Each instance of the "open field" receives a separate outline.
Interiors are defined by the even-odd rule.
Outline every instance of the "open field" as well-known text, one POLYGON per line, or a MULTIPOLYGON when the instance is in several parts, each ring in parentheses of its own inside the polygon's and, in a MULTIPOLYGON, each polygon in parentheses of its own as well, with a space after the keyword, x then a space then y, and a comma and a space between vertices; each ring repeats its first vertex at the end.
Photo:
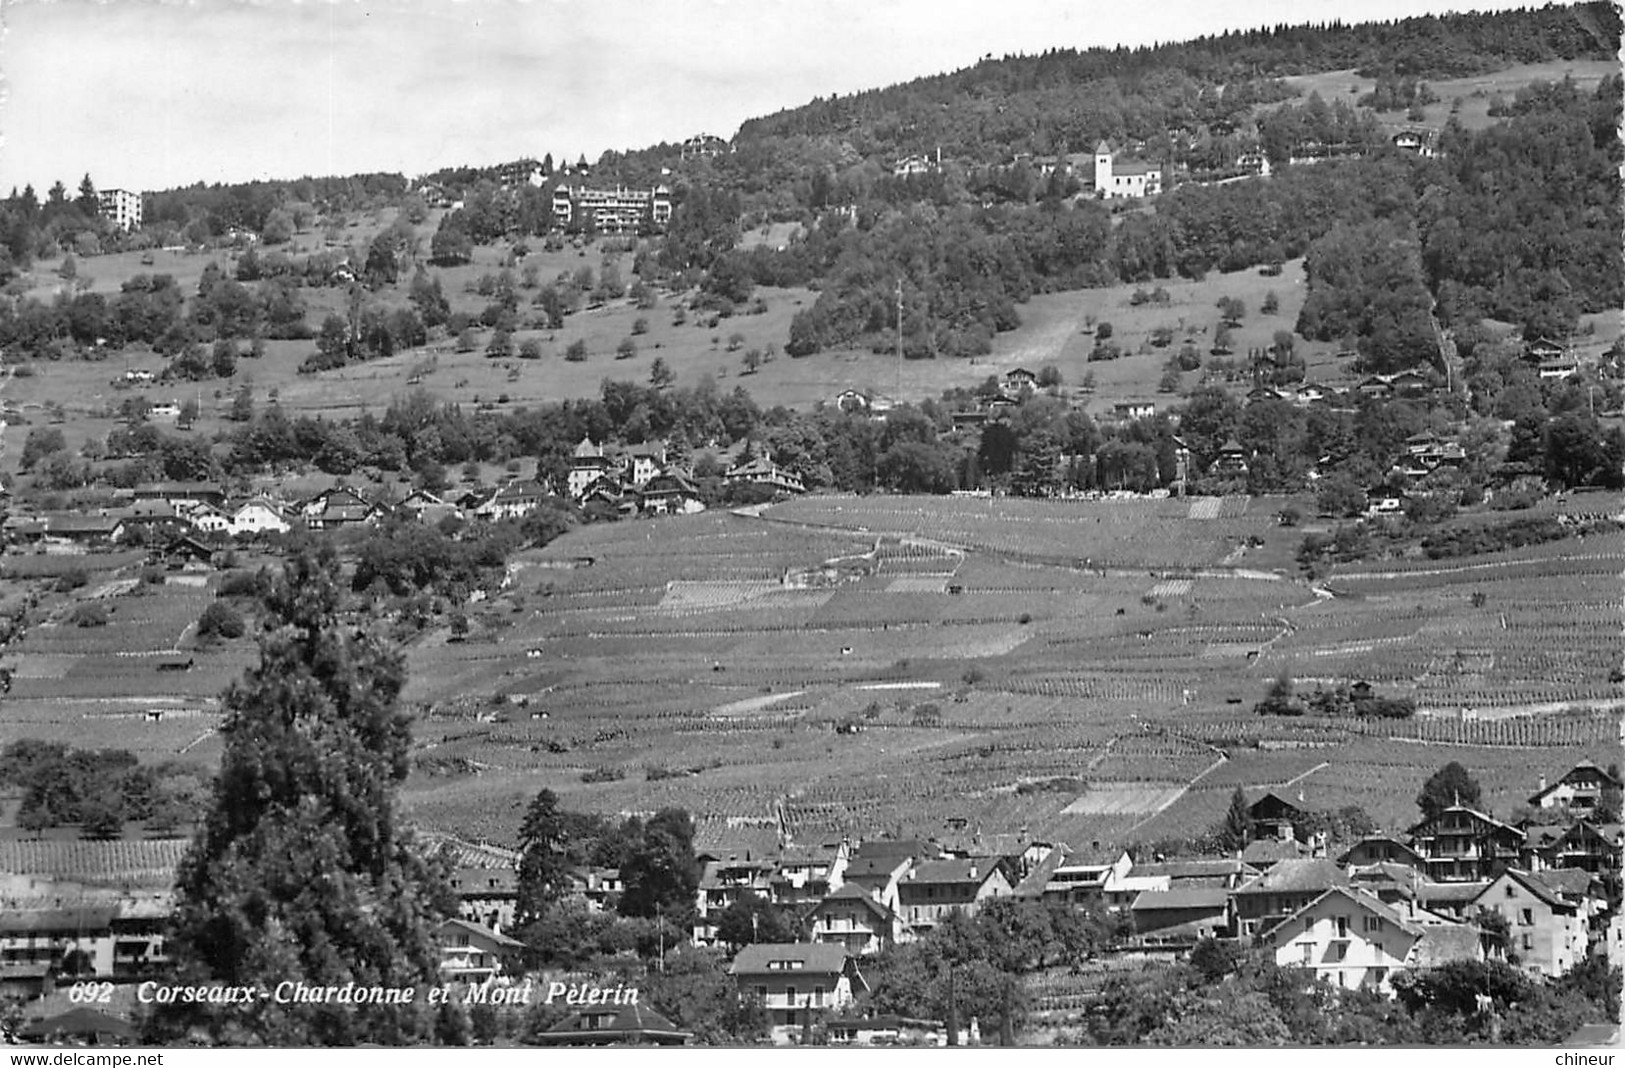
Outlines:
MULTIPOLYGON (((1216 565, 1208 526, 1272 514, 1271 501, 1239 502, 1235 520, 1189 519, 1191 501, 1001 502, 1002 523, 978 500, 810 498, 768 510, 768 520, 718 514, 578 530, 539 554, 461 644, 435 636, 412 648, 409 699, 420 706, 421 769, 406 793, 416 818, 475 834, 509 837, 520 807, 544 784, 573 806, 618 813, 681 803, 709 820, 769 820, 804 836, 867 830, 930 834, 961 818, 985 831, 1031 831, 1070 841, 1148 841, 1202 834, 1220 819, 1232 788, 1300 788, 1328 807, 1358 804, 1392 830, 1409 825, 1420 781, 1450 758, 1480 772, 1491 808, 1505 817, 1547 776, 1586 756, 1605 763, 1618 753, 1617 713, 1564 713, 1568 703, 1609 708, 1621 688, 1607 682, 1608 652, 1618 661, 1620 570, 1613 543, 1586 544, 1613 572, 1592 570, 1561 542, 1545 553, 1556 578, 1542 586, 1512 567, 1487 578, 1467 561, 1381 578, 1346 578, 1372 590, 1320 596, 1296 579, 1216 565), (1368 679, 1452 713, 1396 722, 1256 718, 1250 708, 1283 667, 1303 682, 1368 679), (894 538, 917 538, 922 525, 965 548, 952 565, 958 593, 912 585, 894 592, 883 565, 894 538), (1150 542, 1194 570, 1187 586, 1127 568, 1079 568, 1075 560, 1150 542), (784 590, 771 575, 873 550, 881 569, 832 589, 784 590), (1494 604, 1496 661, 1484 680, 1439 670, 1494 604), (1560 646, 1541 654, 1514 620, 1548 627, 1550 615, 1567 619, 1560 646), (1552 663, 1576 652, 1573 683, 1552 682, 1552 663), (1477 687, 1477 716, 1463 722, 1453 701, 1477 687), (591 567, 541 568, 535 562, 591 557, 591 567), (1541 697, 1555 707, 1522 716, 1541 697)), ((1298 535, 1257 522, 1266 541, 1298 535)))
MULTIPOLYGON (((1488 115, 1491 98, 1498 93, 1509 104, 1518 89, 1538 80, 1557 82, 1568 76, 1583 90, 1593 90, 1601 80, 1619 73, 1618 64, 1610 61, 1575 60, 1518 65, 1488 74, 1459 79, 1450 79, 1428 82, 1440 100, 1424 107, 1424 120, 1412 124, 1403 112, 1383 113, 1381 119, 1396 126, 1423 126, 1440 129, 1453 113, 1461 124, 1468 129, 1484 128, 1497 120, 1488 115)), ((1329 103, 1340 99, 1352 103, 1375 88, 1375 79, 1362 78, 1351 70, 1288 77, 1285 81, 1304 93, 1317 92, 1329 103)))

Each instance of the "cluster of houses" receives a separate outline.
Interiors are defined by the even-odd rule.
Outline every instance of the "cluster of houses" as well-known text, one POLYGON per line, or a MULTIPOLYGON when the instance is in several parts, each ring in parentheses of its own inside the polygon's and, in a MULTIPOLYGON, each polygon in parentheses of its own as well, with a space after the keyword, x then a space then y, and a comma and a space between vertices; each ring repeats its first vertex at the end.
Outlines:
MULTIPOLYGON (((1251 801, 1246 848, 1227 857, 1137 860, 1121 849, 1093 841, 1086 849, 1013 835, 948 832, 928 840, 875 839, 807 845, 781 843, 773 827, 746 828, 699 852, 703 867, 691 939, 698 946, 721 946, 717 925, 729 906, 754 896, 782 908, 800 929, 798 942, 742 947, 729 968, 742 995, 760 998, 772 1020, 775 1041, 794 1041, 815 1017, 853 1041, 908 1031, 921 1041, 941 1042, 941 1024, 889 1021, 867 1026, 849 1017, 854 1001, 866 988, 864 959, 922 937, 955 912, 971 915, 1000 897, 1105 910, 1131 932, 1120 948, 1148 957, 1177 957, 1203 938, 1234 939, 1269 950, 1279 966, 1303 968, 1337 987, 1391 993, 1394 974, 1458 960, 1504 960, 1537 977, 1557 977, 1595 953, 1625 959, 1625 930, 1614 899, 1625 853, 1625 827, 1616 821, 1620 782, 1613 772, 1583 761, 1527 799, 1535 817, 1513 826, 1465 805, 1453 805, 1399 834, 1372 834, 1331 853, 1303 795, 1266 791, 1251 801)), ((501 869, 459 869, 456 880, 465 918, 498 929, 512 922, 518 879, 510 863, 501 869)), ((573 894, 593 908, 611 908, 620 888, 616 870, 578 873, 573 894)))
MULTIPOLYGON (((436 524, 446 517, 493 522, 527 516, 553 494, 550 485, 530 479, 513 479, 499 487, 476 488, 447 499, 422 488, 393 503, 343 482, 293 503, 258 494, 232 501, 221 484, 207 481, 150 483, 136 487, 122 506, 88 512, 13 512, 4 521, 5 544, 63 551, 127 543, 156 544, 181 539, 246 538, 289 531, 296 523, 317 531, 376 524, 393 513, 436 524)), ((572 501, 584 507, 597 504, 621 516, 685 514, 704 510, 706 503, 686 468, 668 461, 666 444, 657 442, 614 451, 585 439, 575 448, 564 488, 572 501)), ((725 486, 753 485, 773 494, 800 494, 805 488, 800 476, 762 456, 746 455, 724 472, 725 486)))

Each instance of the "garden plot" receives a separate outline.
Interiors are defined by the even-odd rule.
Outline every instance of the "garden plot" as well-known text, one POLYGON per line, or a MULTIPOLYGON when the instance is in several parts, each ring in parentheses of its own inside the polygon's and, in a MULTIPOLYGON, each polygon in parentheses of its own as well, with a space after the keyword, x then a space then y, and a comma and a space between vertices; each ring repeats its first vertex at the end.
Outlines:
POLYGON ((1190 594, 1193 584, 1192 580, 1186 579, 1170 579, 1159 582, 1150 589, 1149 595, 1156 598, 1182 597, 1190 594))
POLYGON ((908 593, 941 594, 946 591, 948 580, 946 576, 932 575, 915 575, 899 577, 891 580, 885 591, 889 593, 908 593))
POLYGON ((1087 790, 1062 809, 1062 815, 1150 815, 1167 807, 1183 793, 1186 787, 1177 783, 1101 783, 1090 785, 1087 790))

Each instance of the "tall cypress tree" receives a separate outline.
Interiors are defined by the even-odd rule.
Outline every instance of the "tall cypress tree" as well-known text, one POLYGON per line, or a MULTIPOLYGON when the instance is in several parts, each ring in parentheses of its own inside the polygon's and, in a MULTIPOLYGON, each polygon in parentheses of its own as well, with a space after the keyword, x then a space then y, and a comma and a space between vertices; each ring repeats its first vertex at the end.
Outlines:
POLYGON ((401 655, 342 618, 336 561, 330 548, 302 551, 288 562, 266 596, 267 623, 260 641, 260 662, 226 693, 225 749, 210 811, 179 870, 171 948, 183 981, 213 981, 274 991, 281 982, 301 982, 313 986, 416 988, 411 1005, 278 1004, 273 997, 166 1022, 173 1026, 205 1025, 219 1041, 285 1045, 425 1042, 432 1034, 435 1012, 424 1004, 427 987, 436 982, 437 952, 433 930, 449 904, 442 874, 412 848, 410 833, 396 824, 394 791, 409 771, 410 720, 397 703, 406 676, 401 655))

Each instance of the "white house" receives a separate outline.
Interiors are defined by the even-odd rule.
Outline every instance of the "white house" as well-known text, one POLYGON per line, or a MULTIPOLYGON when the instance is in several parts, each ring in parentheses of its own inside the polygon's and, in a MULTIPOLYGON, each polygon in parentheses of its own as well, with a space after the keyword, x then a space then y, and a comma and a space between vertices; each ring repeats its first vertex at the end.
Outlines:
POLYGON ((1476 930, 1445 922, 1442 918, 1401 911, 1362 890, 1337 885, 1289 915, 1260 936, 1261 944, 1273 953, 1278 966, 1304 968, 1335 987, 1392 993, 1390 980, 1393 973, 1405 967, 1440 964, 1449 959, 1483 959, 1476 930))
POLYGON ((250 535, 268 532, 286 533, 291 527, 276 502, 264 497, 255 497, 241 504, 231 515, 230 533, 236 536, 250 535))
POLYGON ((1105 199, 1138 198, 1157 195, 1162 191, 1163 169, 1160 164, 1115 159, 1115 153, 1106 141, 1102 141, 1096 146, 1094 166, 1094 188, 1097 194, 1105 199))

